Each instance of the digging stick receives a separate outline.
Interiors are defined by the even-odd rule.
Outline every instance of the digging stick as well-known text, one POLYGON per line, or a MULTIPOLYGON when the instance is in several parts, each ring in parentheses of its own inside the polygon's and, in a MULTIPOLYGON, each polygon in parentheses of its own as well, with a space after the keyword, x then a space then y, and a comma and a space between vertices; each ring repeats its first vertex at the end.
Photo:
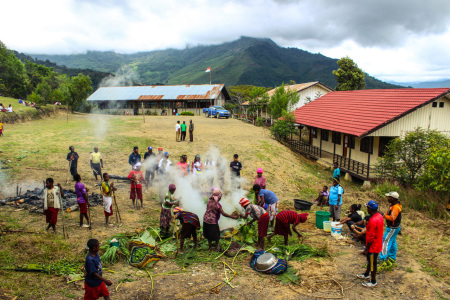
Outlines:
MULTIPOLYGON (((63 234, 65 240, 66 238, 65 226, 64 219, 64 210, 62 201, 62 197, 60 197, 60 208, 62 216, 62 222, 63 234)), ((68 234, 67 235, 68 237, 68 234)))
POLYGON ((72 161, 71 159, 69 162, 69 168, 68 175, 66 179, 66 184, 68 184, 69 177, 72 161))
POLYGON ((177 250, 176 255, 178 254, 179 250, 179 244, 178 233, 176 220, 178 219, 174 218, 174 230, 176 234, 176 240, 177 250))
POLYGON ((118 214, 118 216, 120 221, 121 223, 122 221, 120 214, 119 208, 116 200, 116 196, 114 191, 113 190, 114 201, 117 213, 116 214, 116 219, 118 214))
MULTIPOLYGON (((88 205, 88 210, 89 226, 89 230, 92 230, 91 223, 92 222, 91 217, 90 210, 91 212, 90 207, 90 205, 88 205)), ((88 202, 89 202, 89 196, 88 191, 86 194, 88 202)))

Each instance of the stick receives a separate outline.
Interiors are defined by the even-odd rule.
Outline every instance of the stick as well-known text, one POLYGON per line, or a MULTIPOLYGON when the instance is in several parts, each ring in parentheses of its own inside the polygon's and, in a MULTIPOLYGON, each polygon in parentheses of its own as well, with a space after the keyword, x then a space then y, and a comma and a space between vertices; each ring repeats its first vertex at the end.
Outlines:
POLYGON ((119 208, 117 203, 115 193, 113 189, 113 193, 116 210, 120 221, 121 223, 122 221, 120 214, 119 208))
MULTIPOLYGON (((88 209, 89 225, 89 230, 92 230, 91 223, 92 222, 91 217, 90 210, 90 206, 89 204, 88 209)), ((90 194, 86 193, 87 197, 87 200, 89 200, 89 195, 90 194)))
POLYGON ((176 255, 178 254, 179 250, 179 246, 178 233, 176 221, 175 217, 174 219, 174 230, 176 234, 176 240, 177 250, 176 255))
MULTIPOLYGON (((62 215, 62 222, 63 234, 65 240, 66 238, 65 226, 64 221, 64 212, 62 200, 62 197, 60 197, 60 207, 62 215)), ((68 237, 68 234, 67 235, 68 237)))
MULTIPOLYGON (((71 163, 72 165, 72 160, 70 160, 69 163, 69 173, 70 175, 71 163)), ((66 184, 68 184, 69 176, 69 174, 66 179, 66 184)))

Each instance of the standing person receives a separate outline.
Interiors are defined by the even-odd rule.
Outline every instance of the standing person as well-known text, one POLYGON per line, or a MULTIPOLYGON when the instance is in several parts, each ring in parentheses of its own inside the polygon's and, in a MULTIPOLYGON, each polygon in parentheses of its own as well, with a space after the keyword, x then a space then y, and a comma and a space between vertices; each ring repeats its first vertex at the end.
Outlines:
POLYGON ((338 178, 334 178, 333 181, 333 185, 330 189, 329 202, 329 211, 331 214, 332 219, 333 217, 333 221, 340 221, 341 210, 342 202, 343 188, 340 186, 338 178))
POLYGON ((340 170, 337 162, 334 162, 334 164, 333 179, 335 178, 340 179, 340 170))
POLYGON ((271 227, 273 227, 274 221, 276 216, 278 212, 278 198, 275 193, 269 190, 263 189, 258 185, 253 185, 253 189, 255 192, 257 203, 259 206, 264 207, 266 203, 268 206, 267 210, 268 210, 269 215, 271 224, 271 227))
POLYGON ((163 148, 161 147, 159 147, 158 150, 157 157, 156 170, 158 173, 159 169, 159 162, 162 161, 160 160, 164 158, 163 148))
POLYGON ((106 300, 110 300, 109 292, 106 286, 111 286, 112 282, 102 277, 102 264, 98 252, 100 248, 99 240, 94 239, 90 239, 87 244, 89 249, 89 253, 87 254, 84 266, 85 278, 85 291, 84 300, 93 300, 102 297, 106 300))
POLYGON ((186 160, 187 156, 185 155, 181 155, 180 157, 180 161, 176 164, 179 169, 179 172, 181 176, 185 176, 188 175, 188 164, 186 160))
POLYGON ((183 123, 181 125, 181 141, 185 141, 186 136, 186 132, 187 126, 184 120, 183 123))
POLYGON ((401 229, 402 209, 402 205, 399 200, 399 194, 394 191, 385 194, 390 205, 389 210, 385 213, 384 217, 386 220, 386 230, 383 237, 383 244, 382 251, 380 255, 380 260, 384 261, 389 259, 396 260, 397 250, 397 243, 396 238, 401 229))
POLYGON ((260 189, 266 189, 266 180, 264 176, 263 175, 263 170, 262 168, 258 168, 257 170, 257 174, 255 178, 254 185, 258 185, 262 188, 260 189))
POLYGON ((180 238, 180 249, 179 254, 183 254, 184 240, 192 237, 194 241, 194 249, 198 249, 197 236, 197 231, 200 227, 199 217, 195 214, 190 212, 185 211, 180 207, 175 207, 173 211, 174 211, 174 218, 179 220, 181 225, 180 238))
POLYGON ((76 175, 74 174, 78 174, 77 169, 77 164, 79 157, 73 146, 70 146, 69 148, 70 152, 68 154, 66 159, 69 161, 70 171, 70 172, 73 177, 75 181, 76 180, 74 176, 76 175))
POLYGON ((282 235, 284 238, 284 245, 287 246, 288 244, 288 238, 292 233, 290 228, 290 224, 293 224, 292 229, 298 236, 299 239, 302 235, 296 230, 297 224, 306 222, 308 214, 307 213, 299 214, 294 211, 286 210, 281 212, 277 214, 274 232, 268 236, 269 243, 271 239, 274 235, 282 235))
POLYGON ((378 205, 376 201, 370 200, 366 205, 370 218, 366 225, 366 245, 365 250, 361 253, 367 256, 367 267, 366 272, 362 274, 358 274, 357 277, 361 279, 370 279, 370 281, 362 283, 363 286, 368 287, 376 287, 377 285, 376 277, 377 269, 377 260, 378 254, 382 251, 383 237, 383 217, 378 211, 378 205))
POLYGON ((82 227, 89 227, 90 221, 88 215, 88 207, 90 207, 90 203, 88 197, 88 195, 89 189, 85 188, 84 184, 81 183, 81 177, 78 173, 73 176, 76 181, 75 187, 75 191, 77 198, 77 202, 79 206, 80 212, 80 217, 79 226, 82 227), (86 225, 83 225, 83 217, 86 219, 87 223, 86 225))
POLYGON ((258 220, 258 241, 256 245, 258 250, 265 250, 265 245, 264 240, 267 235, 270 218, 268 213, 262 207, 258 205, 250 204, 249 200, 243 197, 239 202, 245 210, 245 214, 240 216, 246 219, 249 215, 254 219, 247 224, 247 226, 258 220))
POLYGON ((194 129, 194 125, 191 119, 190 122, 189 127, 189 131, 190 141, 188 142, 193 142, 193 135, 194 129))
POLYGON ((169 152, 165 152, 164 155, 164 157, 159 161, 158 168, 160 174, 164 175, 168 174, 169 171, 172 164, 172 163, 169 159, 169 152))
POLYGON ((180 122, 179 120, 178 120, 175 127, 176 131, 176 142, 180 142, 181 131, 180 122))
POLYGON ((166 194, 164 198, 164 200, 161 206, 160 223, 161 236, 166 237, 170 236, 169 229, 170 231, 170 226, 172 219, 172 214, 171 212, 172 206, 175 206, 179 204, 179 201, 176 199, 174 194, 176 190, 176 188, 175 184, 170 184, 168 188, 168 192, 166 194))
POLYGON ((314 204, 317 204, 321 206, 325 205, 329 205, 329 195, 328 188, 327 186, 323 186, 323 188, 321 192, 319 192, 319 194, 318 198, 314 201, 314 204))
POLYGON ((215 250, 220 252, 220 242, 219 244, 220 236, 220 231, 218 223, 221 215, 230 218, 234 219, 238 219, 238 216, 230 215, 224 212, 220 203, 219 203, 223 194, 216 188, 214 188, 211 195, 208 200, 207 205, 206 211, 203 218, 203 233, 204 237, 208 240, 209 250, 213 250, 213 242, 215 242, 215 250))
POLYGON ((139 199, 141 203, 141 208, 143 208, 142 184, 142 182, 146 183, 145 179, 141 171, 141 163, 137 162, 134 167, 134 171, 133 169, 129 174, 127 178, 129 178, 131 182, 130 199, 132 200, 133 206, 134 207, 136 207, 137 203, 136 199, 139 199))
POLYGON ((3 124, 0 120, 0 136, 3 136, 3 131, 4 127, 3 129, 3 124))
POLYGON ((97 176, 102 176, 101 170, 103 167, 103 163, 102 156, 100 152, 98 152, 98 147, 94 147, 94 153, 91 153, 90 158, 90 165, 96 180, 97 180, 97 176))
POLYGON ((112 202, 112 191, 116 191, 118 189, 114 187, 114 183, 109 184, 109 175, 106 173, 104 173, 103 176, 102 188, 103 200, 103 205, 105 217, 105 225, 108 226, 112 226, 112 224, 109 224, 109 217, 113 215, 112 202))
POLYGON ((234 158, 232 162, 230 162, 231 177, 233 189, 234 188, 240 189, 240 181, 239 183, 240 177, 240 172, 242 169, 242 163, 237 159, 239 158, 238 154, 234 154, 234 158))
POLYGON ((132 168, 139 162, 141 162, 141 155, 139 154, 139 150, 138 146, 134 146, 133 150, 134 151, 130 154, 128 163, 130 164, 132 168))
POLYGON ((201 158, 199 154, 196 154, 193 163, 192 161, 192 165, 191 170, 193 175, 198 175, 202 173, 203 165, 201 161, 201 158))
POLYGON ((153 182, 156 169, 156 164, 154 160, 155 160, 156 156, 152 151, 152 146, 148 146, 148 151, 144 154, 145 176, 146 184, 146 188, 150 182, 150 178, 152 182, 153 182), (151 178, 150 177, 151 174, 151 178))
POLYGON ((56 232, 56 228, 58 213, 61 208, 61 198, 65 196, 62 187, 58 182, 57 186, 54 186, 54 182, 53 178, 46 178, 46 187, 44 190, 44 212, 46 216, 46 221, 48 225, 46 229, 48 231, 51 226, 55 234, 56 232))

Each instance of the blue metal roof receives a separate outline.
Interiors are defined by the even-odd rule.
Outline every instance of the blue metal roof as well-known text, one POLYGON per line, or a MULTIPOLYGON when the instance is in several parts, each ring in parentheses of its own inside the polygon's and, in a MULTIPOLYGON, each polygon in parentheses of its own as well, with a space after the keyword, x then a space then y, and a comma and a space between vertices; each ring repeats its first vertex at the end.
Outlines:
POLYGON ((226 98, 229 98, 228 93, 224 87, 224 84, 213 84, 211 85, 208 84, 204 85, 168 85, 140 86, 118 87, 101 87, 95 91, 92 95, 88 97, 87 101, 103 101, 150 100, 199 100, 204 99, 208 100, 217 98, 223 90, 226 95, 226 98))

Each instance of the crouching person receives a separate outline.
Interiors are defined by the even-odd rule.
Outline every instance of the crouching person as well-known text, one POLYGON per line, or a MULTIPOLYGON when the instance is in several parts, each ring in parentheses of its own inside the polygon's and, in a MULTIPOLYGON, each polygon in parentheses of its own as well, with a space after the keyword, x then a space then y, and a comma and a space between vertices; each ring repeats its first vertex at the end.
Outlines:
POLYGON ((240 216, 246 219, 249 215, 254 219, 247 224, 247 226, 258 220, 258 241, 256 247, 260 250, 265 250, 265 244, 264 240, 267 235, 270 218, 268 214, 265 209, 258 205, 250 204, 249 200, 243 197, 239 202, 245 210, 245 214, 240 216))
POLYGON ((60 184, 54 187, 54 182, 53 178, 46 178, 46 189, 44 189, 44 212, 46 216, 46 221, 48 225, 46 229, 48 231, 52 227, 54 233, 56 233, 56 227, 58 214, 61 207, 61 199, 64 195, 63 190, 60 184))
POLYGON ((85 274, 85 293, 84 300, 93 300, 98 299, 102 297, 107 300, 110 300, 109 292, 105 285, 111 286, 112 282, 102 277, 102 266, 100 258, 98 253, 100 246, 98 240, 94 239, 90 239, 87 244, 89 251, 86 257, 84 268, 85 274))
POLYGON ((180 207, 175 207, 173 211, 174 211, 174 218, 179 220, 181 225, 180 238, 180 251, 177 253, 182 254, 183 252, 185 239, 193 238, 194 243, 194 247, 196 250, 198 246, 197 241, 197 230, 200 229, 200 224, 199 219, 197 215, 193 213, 185 211, 180 207))
POLYGON ((268 237, 269 242, 274 235, 282 235, 284 238, 284 244, 288 246, 288 238, 292 233, 290 228, 290 224, 293 224, 292 229, 298 236, 299 239, 302 235, 296 230, 297 224, 306 222, 308 214, 307 213, 299 214, 294 211, 286 210, 281 212, 277 214, 274 232, 268 237))

